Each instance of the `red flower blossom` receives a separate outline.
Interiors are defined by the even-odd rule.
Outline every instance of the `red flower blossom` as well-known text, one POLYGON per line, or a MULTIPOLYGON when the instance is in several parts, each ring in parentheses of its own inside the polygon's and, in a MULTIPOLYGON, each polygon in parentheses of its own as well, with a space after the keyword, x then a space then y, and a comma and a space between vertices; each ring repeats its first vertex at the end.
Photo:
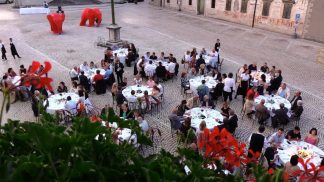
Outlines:
POLYGON ((50 63, 51 62, 45 61, 44 64, 45 66, 42 71, 38 74, 36 74, 40 67, 40 62, 36 61, 33 61, 31 67, 28 72, 27 75, 24 76, 22 85, 29 86, 33 85, 38 89, 44 87, 46 87, 49 91, 53 91, 53 89, 51 85, 51 83, 53 80, 53 79, 48 77, 44 77, 51 69, 52 67, 50 63))

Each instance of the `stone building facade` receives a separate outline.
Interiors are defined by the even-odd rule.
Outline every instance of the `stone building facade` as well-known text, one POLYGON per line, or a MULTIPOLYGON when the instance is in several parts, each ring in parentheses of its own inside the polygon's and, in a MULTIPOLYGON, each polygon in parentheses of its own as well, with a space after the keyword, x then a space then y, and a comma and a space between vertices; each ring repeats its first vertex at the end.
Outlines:
MULTIPOLYGON (((305 37, 304 28, 308 10, 309 4, 313 4, 312 1, 320 1, 324 2, 324 0, 149 0, 149 3, 162 7, 177 9, 178 11, 179 7, 183 11, 192 12, 206 16, 251 26, 254 17, 254 26, 259 28, 293 35, 296 27, 297 36, 301 37, 305 37), (255 11, 255 17, 254 14, 254 9, 255 11)), ((324 9, 320 13, 324 18, 324 9)), ((324 41, 324 39, 317 41, 324 41)), ((321 22, 324 22, 323 18, 321 22)))

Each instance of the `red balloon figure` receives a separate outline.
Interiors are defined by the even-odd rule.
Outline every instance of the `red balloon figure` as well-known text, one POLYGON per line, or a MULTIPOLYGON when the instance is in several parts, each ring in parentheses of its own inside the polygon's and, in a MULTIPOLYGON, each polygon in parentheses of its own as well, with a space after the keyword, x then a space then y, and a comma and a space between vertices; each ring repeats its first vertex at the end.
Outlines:
POLYGON ((80 26, 85 26, 88 19, 89 21, 89 25, 87 26, 91 27, 94 26, 95 21, 96 22, 98 27, 100 26, 102 19, 102 15, 101 11, 97 8, 92 8, 94 9, 88 8, 87 8, 83 10, 80 23, 80 26))
POLYGON ((61 34, 62 32, 62 26, 65 19, 65 14, 63 13, 54 13, 47 15, 47 18, 51 26, 51 31, 56 34, 61 34))

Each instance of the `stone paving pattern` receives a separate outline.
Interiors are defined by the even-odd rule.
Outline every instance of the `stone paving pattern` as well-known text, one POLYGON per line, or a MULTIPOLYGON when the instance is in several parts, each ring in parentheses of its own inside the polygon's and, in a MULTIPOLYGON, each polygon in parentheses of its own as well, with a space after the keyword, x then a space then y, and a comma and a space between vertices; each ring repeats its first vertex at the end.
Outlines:
MULTIPOLYGON (((289 36, 248 27, 201 16, 159 8, 143 3, 133 4, 116 5, 116 22, 122 26, 121 33, 122 39, 133 42, 142 55, 147 51, 155 51, 158 55, 162 50, 166 53, 173 52, 179 62, 184 52, 195 47, 199 50, 204 47, 211 50, 217 37, 221 39, 221 54, 225 59, 222 72, 226 73, 231 72, 235 73, 242 64, 255 62, 259 65, 265 62, 270 66, 274 65, 283 71, 284 82, 288 83, 292 93, 297 89, 303 91, 304 111, 300 123, 303 137, 313 126, 319 129, 320 147, 324 149, 323 135, 324 119, 324 66, 315 62, 318 50, 324 50, 324 44, 298 39, 293 39, 289 36)), ((66 19, 63 26, 64 33, 60 35, 55 35, 50 32, 50 28, 45 15, 19 15, 18 10, 12 8, 8 5, 0 5, 0 36, 9 52, 8 37, 13 37, 19 53, 23 58, 15 60, 7 52, 8 62, 0 62, 0 72, 5 72, 10 66, 17 70, 20 64, 27 66, 34 60, 50 60, 54 66, 49 76, 54 78, 54 87, 57 87, 58 82, 64 81, 70 85, 68 71, 72 67, 80 64, 84 61, 93 61, 98 63, 103 57, 104 49, 94 46, 99 37, 108 38, 108 32, 105 27, 111 22, 110 5, 105 5, 69 6, 63 8, 66 14, 66 19), (81 11, 86 7, 99 7, 103 13, 103 24, 99 27, 79 27, 81 11)), ((176 137, 171 138, 169 122, 167 118, 172 108, 178 105, 183 98, 180 94, 180 78, 172 82, 170 81, 163 83, 165 90, 165 101, 162 109, 158 114, 144 116, 150 125, 161 129, 163 141, 160 146, 173 153, 177 147, 176 137)), ((34 120, 29 102, 18 102, 13 104, 9 112, 5 115, 5 119, 10 118, 24 120, 34 120)), ((246 119, 240 120, 236 135, 241 141, 246 141, 252 132, 256 131, 259 126, 246 119)), ((97 108, 101 108, 108 103, 112 103, 111 95, 108 91, 105 95, 98 96, 91 93, 91 99, 97 108)), ((230 105, 239 116, 242 107, 241 98, 232 101, 230 105)), ((126 68, 125 76, 132 78, 134 68, 126 68)), ((274 130, 268 126, 265 134, 270 135, 274 130)), ((216 109, 220 110, 222 102, 218 102, 216 109)), ((290 123, 285 129, 292 128, 294 124, 290 123)), ((184 67, 180 65, 180 73, 184 67)))

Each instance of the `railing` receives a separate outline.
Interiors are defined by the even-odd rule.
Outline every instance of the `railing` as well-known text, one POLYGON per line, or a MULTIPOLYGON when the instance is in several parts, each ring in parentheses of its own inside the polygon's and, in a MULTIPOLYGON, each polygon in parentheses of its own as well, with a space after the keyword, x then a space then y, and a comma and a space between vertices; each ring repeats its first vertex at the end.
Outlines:
POLYGON ((317 63, 322 64, 324 65, 324 50, 319 50, 317 56, 316 61, 317 63))

